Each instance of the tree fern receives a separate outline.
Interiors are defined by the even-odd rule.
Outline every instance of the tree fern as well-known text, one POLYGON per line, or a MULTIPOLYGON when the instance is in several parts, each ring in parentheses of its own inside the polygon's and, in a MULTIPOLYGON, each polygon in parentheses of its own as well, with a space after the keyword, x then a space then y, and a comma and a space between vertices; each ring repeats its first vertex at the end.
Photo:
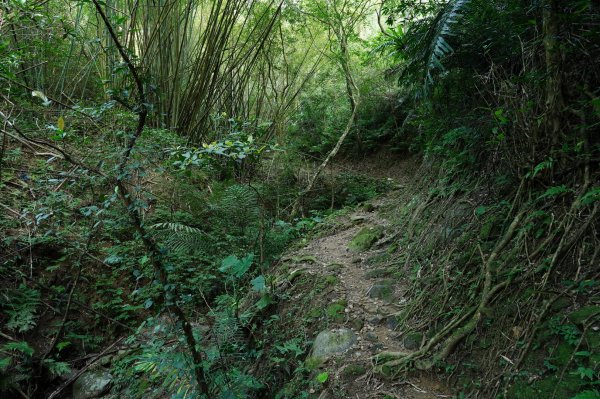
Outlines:
MULTIPOLYGON (((145 373, 149 375, 151 380, 159 385, 166 393, 171 394, 171 397, 177 397, 183 399, 191 398, 197 396, 193 380, 193 376, 190 372, 190 361, 183 352, 173 351, 156 352, 150 351, 140 355, 134 364, 133 371, 145 373)), ((145 397, 140 394, 140 397, 145 397)))
POLYGON ((172 222, 165 222, 163 223, 158 223, 151 226, 152 229, 160 229, 169 230, 176 233, 182 232, 187 233, 194 233, 201 234, 203 233, 200 229, 180 223, 172 222))

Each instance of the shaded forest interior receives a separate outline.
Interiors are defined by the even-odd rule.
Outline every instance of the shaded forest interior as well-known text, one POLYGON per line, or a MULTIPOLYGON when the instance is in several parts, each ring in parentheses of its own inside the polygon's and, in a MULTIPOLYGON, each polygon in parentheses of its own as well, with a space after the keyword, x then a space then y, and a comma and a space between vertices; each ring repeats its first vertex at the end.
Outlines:
POLYGON ((592 0, 148 0, 0 0, 0 396, 10 398, 411 398, 600 399, 600 3, 592 0))

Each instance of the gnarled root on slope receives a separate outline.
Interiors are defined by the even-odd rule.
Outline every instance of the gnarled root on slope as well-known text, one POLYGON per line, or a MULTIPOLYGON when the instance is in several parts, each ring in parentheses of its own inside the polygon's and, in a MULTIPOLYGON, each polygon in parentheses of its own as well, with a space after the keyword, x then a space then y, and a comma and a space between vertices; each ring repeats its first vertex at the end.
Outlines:
MULTIPOLYGON (((519 212, 515 217, 504 236, 496 246, 488 258, 483 260, 482 276, 484 280, 482 295, 478 304, 460 316, 450 322, 421 348, 417 351, 412 353, 392 352, 383 352, 374 357, 375 371, 386 377, 394 377, 411 369, 427 370, 447 358, 454 350, 459 343, 474 331, 485 314, 489 313, 491 304, 498 295, 508 287, 521 282, 537 274, 544 273, 542 286, 545 286, 549 274, 560 260, 575 244, 585 233, 597 216, 600 206, 596 203, 586 220, 575 229, 575 224, 570 216, 579 203, 579 199, 576 199, 570 211, 563 220, 560 227, 537 247, 530 255, 537 255, 552 239, 556 238, 558 232, 562 230, 562 235, 552 256, 550 264, 544 264, 533 267, 520 274, 517 265, 507 273, 508 277, 492 285, 492 281, 497 279, 506 264, 506 260, 496 269, 492 264, 513 238, 517 228, 526 211, 519 212), (432 352, 439 345, 438 349, 432 352)), ((523 237, 518 235, 516 241, 523 241, 523 237)))

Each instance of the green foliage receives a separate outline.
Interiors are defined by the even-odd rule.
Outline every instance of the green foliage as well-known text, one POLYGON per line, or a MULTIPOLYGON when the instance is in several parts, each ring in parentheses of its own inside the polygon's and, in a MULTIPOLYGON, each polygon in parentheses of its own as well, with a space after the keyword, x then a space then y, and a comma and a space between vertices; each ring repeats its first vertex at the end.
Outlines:
POLYGON ((34 352, 33 348, 30 347, 27 342, 20 341, 22 342, 10 342, 3 345, 3 350, 12 351, 14 351, 20 354, 22 354, 29 357, 33 356, 34 352))
POLYGON ((572 345, 576 345, 579 341, 581 334, 575 325, 568 323, 563 323, 559 315, 550 319, 549 326, 552 332, 559 335, 563 337, 566 342, 572 345))
POLYGON ((17 289, 0 292, 0 294, 4 299, 3 304, 0 308, 9 316, 6 324, 6 328, 21 333, 29 331, 35 327, 36 323, 36 315, 37 309, 40 304, 40 291, 30 288, 21 283, 17 289))
MULTIPOLYGON (((308 397, 310 389, 329 381, 329 373, 309 374, 318 365, 302 359, 308 348, 306 324, 345 320, 345 303, 335 302, 315 309, 300 328, 288 314, 271 315, 282 295, 270 270, 291 242, 315 231, 335 209, 356 205, 396 188, 391 182, 361 173, 338 173, 338 164, 322 175, 302 205, 306 217, 290 220, 288 212, 311 171, 334 146, 349 117, 345 67, 354 73, 361 100, 354 125, 341 153, 350 161, 375 151, 414 151, 426 160, 418 178, 425 194, 403 209, 404 218, 389 257, 391 276, 408 277, 406 312, 438 331, 476 305, 483 288, 482 264, 490 263, 493 286, 508 277, 507 287, 498 290, 473 334, 493 334, 508 318, 498 307, 519 315, 511 324, 532 320, 547 292, 561 291, 568 300, 540 322, 548 339, 538 344, 547 368, 530 380, 518 380, 514 397, 597 397, 597 332, 588 324, 596 318, 595 238, 598 198, 598 77, 599 8, 594 2, 574 0, 556 2, 556 11, 543 2, 464 0, 439 1, 391 0, 382 3, 381 37, 365 21, 372 4, 362 0, 299 2, 276 8, 263 2, 238 3, 227 0, 225 10, 204 4, 168 2, 132 10, 133 2, 100 2, 124 47, 118 50, 90 2, 75 2, 72 8, 53 2, 8 1, 0 4, 0 66, 2 126, 0 141, 0 316, 3 338, 0 361, 0 394, 42 397, 91 351, 98 352, 131 329, 143 325, 128 341, 140 350, 113 362, 125 397, 195 396, 194 374, 180 325, 163 318, 141 323, 176 303, 191 320, 213 397, 308 397), (146 104, 134 104, 138 95, 119 50, 131 56, 146 90, 146 104), (135 147, 127 148, 141 107, 149 110, 148 123, 135 147), (518 211, 524 216, 505 244, 498 245, 518 211), (115 178, 131 191, 125 199, 115 185, 115 178), (155 261, 163 263, 165 276, 156 276, 155 261), (192 23, 197 14, 214 27, 192 23), (158 251, 148 251, 147 241, 157 241, 158 251), (130 156, 124 168, 118 166, 124 152, 130 156), (558 32, 549 34, 553 12, 558 32), (579 309, 564 318, 568 305, 579 309), (346 55, 337 41, 347 39, 346 55), (553 51, 561 62, 551 65, 553 51)), ((526 343, 507 334, 508 348, 517 353, 526 343)), ((336 276, 326 276, 317 286, 340 284, 336 276)), ((439 362, 455 374, 465 367, 439 362)), ((311 293, 298 302, 307 307, 311 293)))
POLYGON ((151 381, 159 383, 159 387, 165 392, 171 392, 181 398, 194 397, 191 395, 194 391, 192 377, 189 373, 189 361, 182 353, 171 353, 167 356, 148 352, 138 357, 133 369, 134 372, 145 373, 150 376, 151 381))
POLYGON ((69 363, 57 361, 53 359, 45 359, 43 363, 44 367, 46 367, 51 374, 58 377, 68 376, 72 371, 69 363))
POLYGON ((559 185, 561 186, 556 186, 548 188, 538 199, 543 199, 556 197, 572 191, 572 190, 568 189, 565 185, 559 185))
POLYGON ((552 168, 556 160, 551 157, 539 163, 534 167, 532 171, 527 173, 526 177, 531 179, 535 178, 538 174, 544 171, 552 168))
POLYGON ((432 84, 434 80, 432 74, 436 71, 444 71, 445 69, 442 63, 443 58, 451 54, 454 50, 447 41, 449 37, 453 35, 453 26, 457 24, 466 8, 471 0, 455 0, 448 3, 445 10, 441 11, 436 18, 437 21, 433 32, 428 32, 428 36, 425 43, 428 47, 424 53, 426 61, 425 78, 425 85, 432 84))
POLYGON ((588 390, 581 392, 571 398, 572 399, 599 399, 600 397, 600 393, 596 390, 588 390))
MULTIPOLYGON (((326 69, 319 72, 315 82, 319 82, 300 98, 300 112, 295 115, 289 134, 294 152, 310 158, 316 157, 320 158, 329 152, 335 145, 348 120, 349 114, 347 99, 338 94, 346 90, 337 73, 326 69)), ((363 154, 380 150, 393 135, 395 127, 398 123, 393 105, 384 100, 386 83, 379 75, 375 75, 372 66, 368 64, 361 67, 358 84, 361 95, 361 105, 359 109, 353 131, 343 145, 341 151, 347 154, 363 154)))
POLYGON ((322 372, 315 377, 316 381, 322 384, 323 384, 328 380, 329 376, 330 375, 326 372, 322 372))
POLYGON ((227 221, 229 226, 238 227, 242 232, 249 227, 258 224, 261 212, 256 193, 251 187, 242 185, 232 185, 225 189, 218 204, 218 209, 222 214, 223 219, 227 221))
POLYGON ((6 343, 0 347, 0 352, 3 356, 0 360, 0 391, 7 391, 17 387, 23 382, 32 379, 32 361, 35 351, 27 342, 19 341, 6 343))
POLYGON ((378 49, 392 56, 396 62, 401 61, 407 63, 398 65, 394 68, 396 72, 402 69, 401 79, 408 75, 421 76, 423 86, 427 92, 434 81, 434 76, 446 70, 442 61, 454 52, 454 48, 450 43, 451 38, 457 36, 455 25, 461 21, 464 13, 468 11, 470 0, 457 0, 447 2, 441 6, 436 2, 427 5, 419 4, 411 4, 407 1, 392 2, 385 7, 390 16, 390 21, 396 16, 403 14, 412 13, 420 16, 414 19, 408 19, 408 24, 389 30, 389 39, 380 44, 378 49))
POLYGON ((201 229, 176 222, 164 222, 152 225, 151 228, 156 237, 162 240, 167 248, 172 251, 177 252, 193 252, 201 250, 205 247, 205 234, 201 229))
POLYGON ((193 147, 182 145, 174 147, 170 146, 168 152, 173 160, 173 165, 178 169, 189 175, 194 167, 210 171, 216 172, 222 180, 234 178, 240 181, 252 176, 261 158, 266 155, 279 151, 278 147, 269 143, 266 132, 270 124, 247 121, 242 121, 218 115, 212 117, 216 130, 209 136, 215 140, 209 143, 204 143, 199 147, 193 147))
POLYGON ((586 192, 582 197, 581 200, 581 204, 584 205, 590 205, 595 203, 595 202, 600 200, 600 187, 594 187, 586 192))
POLYGON ((241 278, 249 269, 252 264, 254 256, 253 254, 250 254, 245 257, 239 260, 235 255, 231 255, 222 261, 219 270, 232 278, 241 278))
POLYGON ((209 144, 203 144, 202 148, 192 148, 178 147, 170 150, 171 156, 180 159, 173 164, 182 169, 192 166, 200 166, 209 161, 222 165, 222 159, 233 161, 232 165, 250 157, 256 158, 262 154, 264 150, 271 151, 274 147, 255 143, 252 134, 244 138, 240 137, 242 133, 235 132, 230 134, 228 139, 219 142, 215 141, 209 144))

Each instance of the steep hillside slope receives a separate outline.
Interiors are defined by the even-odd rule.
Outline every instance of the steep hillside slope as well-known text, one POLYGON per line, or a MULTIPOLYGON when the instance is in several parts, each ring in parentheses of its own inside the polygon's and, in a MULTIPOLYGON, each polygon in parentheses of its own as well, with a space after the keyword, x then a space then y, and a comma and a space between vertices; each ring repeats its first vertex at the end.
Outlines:
MULTIPOLYGON (((521 247, 523 237, 535 224, 535 212, 531 209, 513 213, 513 209, 498 210, 498 205, 489 204, 491 187, 475 182, 449 185, 445 180, 432 178, 427 163, 417 168, 413 159, 395 167, 396 188, 389 193, 352 209, 346 209, 326 219, 313 235, 284 256, 275 268, 279 301, 273 320, 258 334, 275 348, 301 342, 307 343, 305 352, 286 369, 267 360, 258 368, 260 373, 279 374, 282 388, 277 397, 361 398, 428 398, 467 395, 488 398, 501 394, 508 398, 531 398, 542 397, 571 398, 580 393, 593 392, 593 380, 581 374, 598 366, 598 321, 594 279, 579 272, 570 283, 565 280, 572 260, 562 254, 560 244, 554 251, 556 274, 549 274, 547 269, 524 271, 516 266, 524 259, 534 260, 537 251, 521 247), (494 261, 494 287, 490 298, 485 297, 486 268, 494 261)), ((597 208, 581 211, 582 224, 561 238, 574 244, 574 240, 594 236, 597 208)), ((555 232, 539 233, 546 245, 556 238, 555 232)), ((581 249, 582 257, 593 263, 598 259, 581 249)))

